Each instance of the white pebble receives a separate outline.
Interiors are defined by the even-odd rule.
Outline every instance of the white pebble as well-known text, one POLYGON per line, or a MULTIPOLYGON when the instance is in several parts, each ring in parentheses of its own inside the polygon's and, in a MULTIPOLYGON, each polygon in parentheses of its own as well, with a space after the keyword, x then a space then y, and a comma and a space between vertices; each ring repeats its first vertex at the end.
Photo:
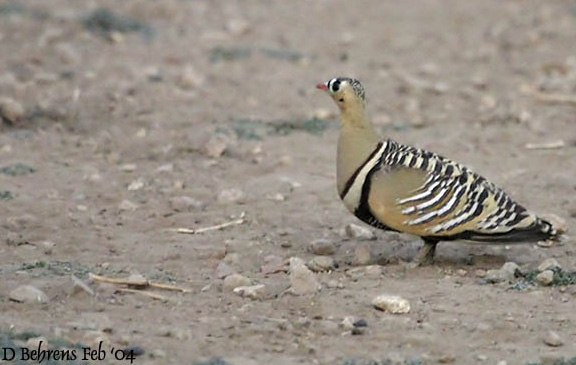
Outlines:
POLYGON ((398 296, 383 294, 373 299, 372 303, 374 307, 385 312, 393 314, 404 314, 410 312, 410 305, 409 301, 398 296))
POLYGON ((238 287, 233 290, 233 292, 241 296, 242 297, 252 299, 261 299, 263 296, 265 292, 265 286, 264 284, 260 284, 258 285, 248 286, 244 286, 238 287))

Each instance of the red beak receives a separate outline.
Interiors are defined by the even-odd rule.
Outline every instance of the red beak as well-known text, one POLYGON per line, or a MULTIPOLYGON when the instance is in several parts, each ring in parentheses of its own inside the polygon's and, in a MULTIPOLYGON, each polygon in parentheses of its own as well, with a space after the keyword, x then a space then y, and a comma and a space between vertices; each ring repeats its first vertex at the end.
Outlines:
POLYGON ((324 91, 327 90, 327 86, 326 83, 318 83, 316 86, 317 89, 324 90, 324 91))

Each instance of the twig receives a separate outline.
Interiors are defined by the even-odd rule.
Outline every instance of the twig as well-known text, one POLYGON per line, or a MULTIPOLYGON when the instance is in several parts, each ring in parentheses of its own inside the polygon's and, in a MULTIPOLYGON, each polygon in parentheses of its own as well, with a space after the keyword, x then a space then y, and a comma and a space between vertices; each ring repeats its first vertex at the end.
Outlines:
POLYGON ((239 218, 232 221, 227 222, 220 224, 212 226, 204 227, 196 229, 183 228, 179 228, 175 229, 175 232, 185 234, 197 234, 206 232, 210 231, 219 230, 230 226, 243 224, 245 221, 244 217, 246 212, 242 212, 239 218))
POLYGON ((560 149, 565 147, 565 142, 562 140, 558 140, 556 141, 540 143, 529 143, 525 145, 525 148, 529 150, 539 150, 556 149, 560 149))
POLYGON ((157 283, 151 282, 147 280, 141 281, 135 281, 128 278, 110 278, 90 273, 89 272, 89 277, 93 280, 119 285, 123 285, 130 286, 138 288, 145 288, 147 287, 160 289, 164 290, 177 291, 185 293, 190 292, 190 290, 183 288, 167 284, 157 283))
POLYGON ((576 105, 576 95, 572 94, 547 93, 540 92, 536 91, 533 91, 533 94, 536 99, 543 102, 556 103, 567 103, 576 105))
POLYGON ((135 293, 143 295, 149 297, 153 299, 165 301, 165 302, 169 300, 168 298, 159 294, 140 290, 127 288, 118 288, 117 291, 122 292, 135 293))

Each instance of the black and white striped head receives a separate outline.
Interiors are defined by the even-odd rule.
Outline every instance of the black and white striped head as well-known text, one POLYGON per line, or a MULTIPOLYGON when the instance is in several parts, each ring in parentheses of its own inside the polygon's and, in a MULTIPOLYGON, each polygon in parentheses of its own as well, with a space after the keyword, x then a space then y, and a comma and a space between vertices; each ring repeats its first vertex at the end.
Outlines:
POLYGON ((355 105, 360 101, 363 106, 365 99, 365 92, 363 87, 358 80, 346 77, 336 77, 326 82, 317 84, 316 88, 326 91, 331 96, 341 109, 345 108, 350 105, 355 105))

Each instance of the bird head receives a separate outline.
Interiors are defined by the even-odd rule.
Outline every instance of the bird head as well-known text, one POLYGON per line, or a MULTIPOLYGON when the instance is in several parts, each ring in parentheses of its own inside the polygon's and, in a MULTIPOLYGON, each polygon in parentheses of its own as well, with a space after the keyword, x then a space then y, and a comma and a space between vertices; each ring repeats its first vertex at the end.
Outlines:
POLYGON ((365 92, 363 87, 359 81, 355 79, 344 77, 336 77, 326 82, 315 85, 318 89, 326 91, 336 103, 341 110, 343 111, 351 108, 364 107, 365 99, 365 92))

